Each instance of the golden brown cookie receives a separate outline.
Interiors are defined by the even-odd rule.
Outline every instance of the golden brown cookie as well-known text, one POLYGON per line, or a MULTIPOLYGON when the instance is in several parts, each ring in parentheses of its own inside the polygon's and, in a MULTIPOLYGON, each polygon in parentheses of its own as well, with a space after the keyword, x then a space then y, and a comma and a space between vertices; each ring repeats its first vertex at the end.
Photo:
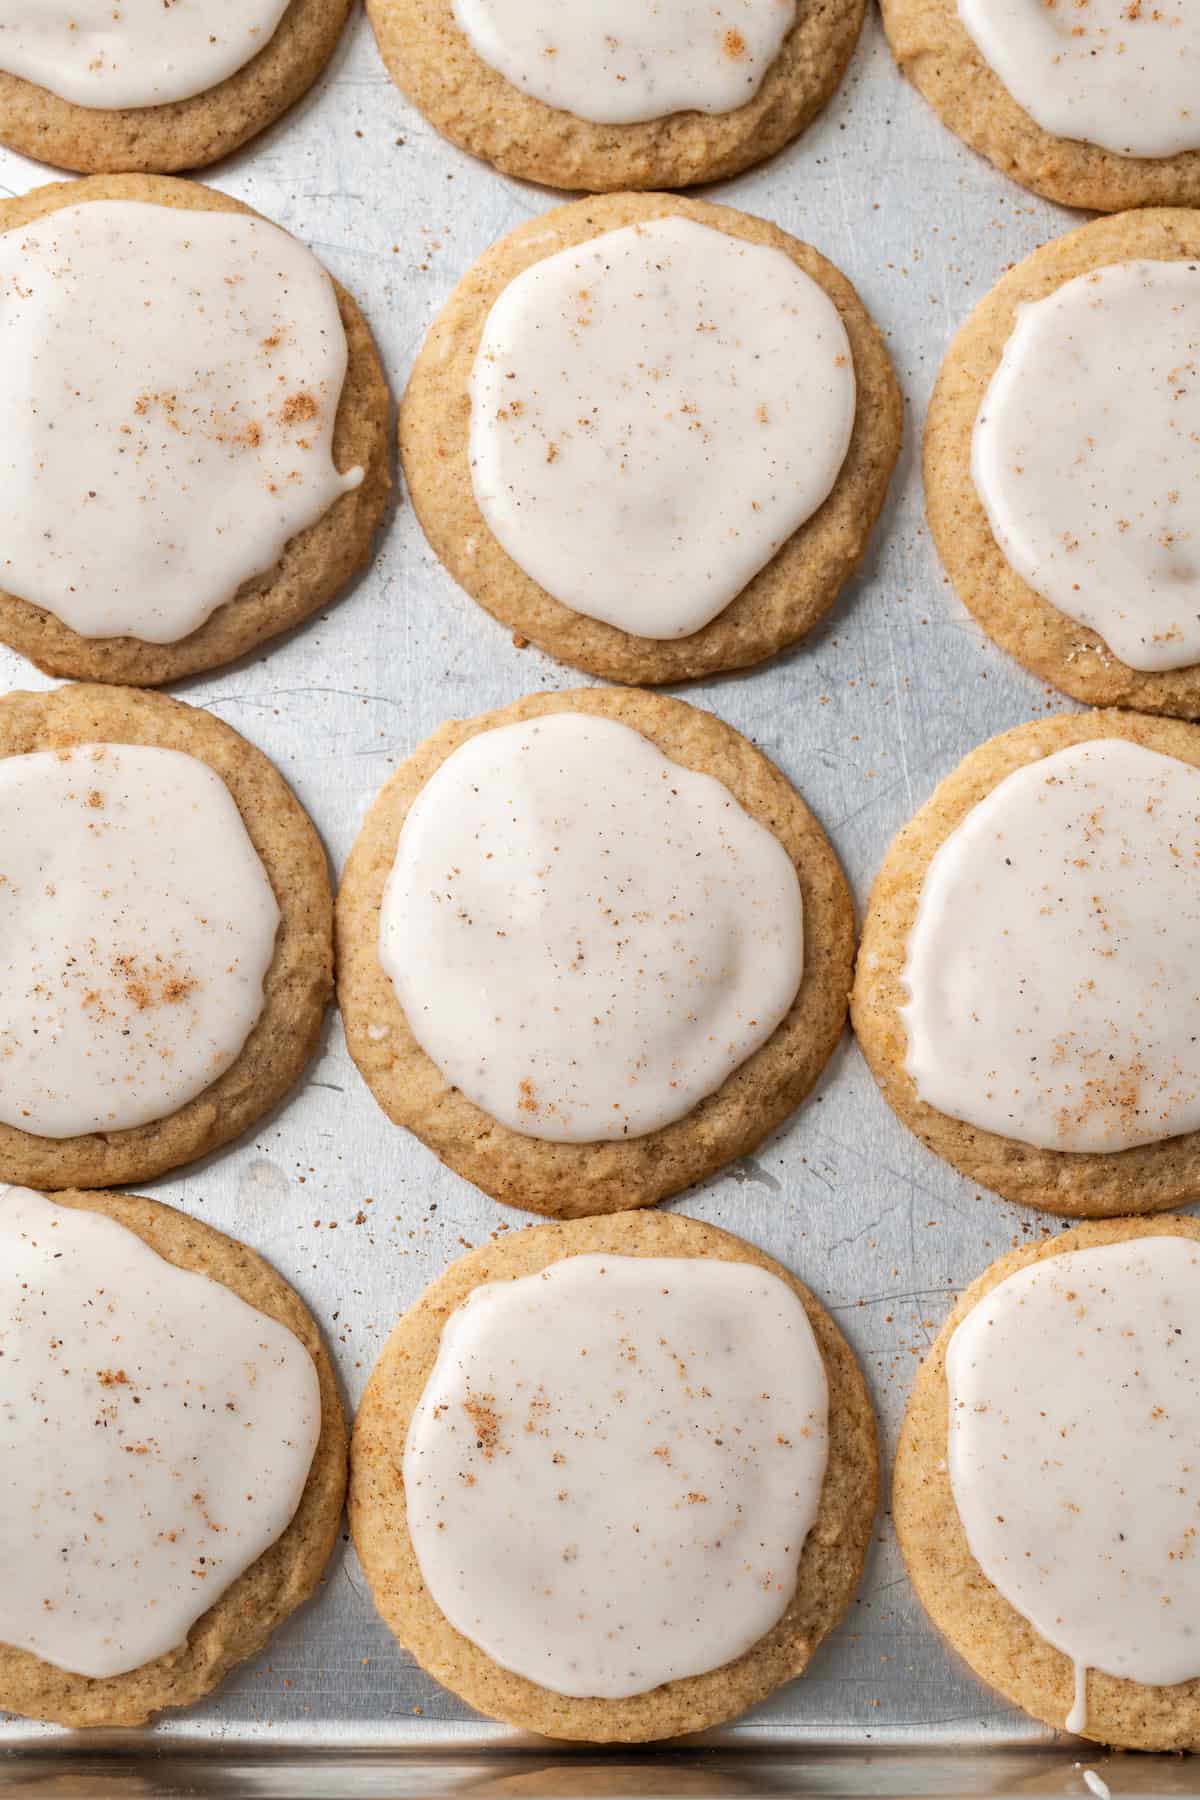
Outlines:
POLYGON ((133 1232, 169 1263, 219 1282, 248 1304, 291 1331, 310 1353, 319 1377, 322 1417, 320 1436, 298 1510, 280 1539, 252 1564, 193 1627, 184 1646, 136 1670, 112 1678, 90 1678, 59 1669, 31 1653, 0 1644, 0 1710, 72 1727, 139 1726, 163 1708, 190 1705, 208 1693, 239 1663, 259 1651, 277 1627, 310 1597, 320 1580, 336 1540, 346 1486, 347 1432, 333 1368, 314 1320, 290 1285, 247 1246, 171 1207, 127 1192, 55 1193, 55 1203, 102 1213, 133 1232))
POLYGON ((876 1506, 877 1474, 875 1423, 866 1387, 853 1354, 829 1314, 789 1272, 749 1243, 683 1215, 633 1213, 531 1228, 460 1257, 426 1292, 395 1328, 371 1377, 357 1416, 353 1438, 350 1513, 352 1534, 379 1612, 394 1633, 427 1671, 481 1712, 551 1737, 635 1743, 700 1730, 741 1713, 805 1670, 817 1648, 843 1615, 862 1572, 876 1506), (445 1319, 478 1285, 532 1274, 565 1257, 590 1253, 659 1257, 698 1257, 750 1263, 784 1280, 804 1305, 825 1363, 829 1388, 829 1460, 817 1519, 803 1550, 796 1594, 777 1626, 742 1656, 717 1670, 662 1685, 649 1692, 620 1700, 566 1698, 505 1670, 450 1625, 424 1584, 407 1529, 402 1460, 410 1418, 432 1372, 445 1319))
POLYGON ((713 716, 677 700, 634 690, 590 689, 530 696, 498 711, 443 725, 397 770, 373 804, 345 866, 336 909, 338 992, 350 1055, 391 1121, 408 1127, 455 1171, 505 1203, 566 1218, 650 1205, 702 1179, 751 1150, 795 1109, 814 1084, 837 1043, 845 1020, 855 938, 853 903, 839 863, 822 829, 782 774, 739 734, 713 716), (639 732, 669 758, 720 779, 747 812, 781 841, 796 866, 804 907, 805 963, 801 987, 786 1017, 766 1043, 686 1117, 643 1137, 584 1144, 552 1142, 515 1132, 487 1114, 449 1084, 415 1039, 378 954, 380 908, 404 821, 417 794, 454 750, 482 731, 568 710, 608 717, 639 732))
POLYGON ((729 177, 771 156, 810 124, 835 92, 858 40, 866 0, 799 0, 796 23, 752 100, 724 116, 688 111, 641 123, 600 125, 551 107, 513 85, 477 55, 456 22, 452 0, 368 0, 368 11, 388 73, 433 125, 454 143, 509 174, 557 188, 598 193, 630 189, 679 188, 729 177))
POLYGON ((609 680, 645 684, 666 683, 752 665, 800 639, 822 618, 858 565, 884 501, 902 439, 902 399, 882 336, 846 278, 814 250, 763 220, 706 202, 670 195, 624 194, 563 206, 518 228, 485 253, 454 290, 417 358, 401 407, 401 453, 412 504, 432 548, 460 585, 501 623, 567 664, 609 680), (857 409, 850 447, 830 496, 735 599, 702 629, 683 639, 664 641, 638 637, 573 610, 549 595, 510 558, 490 531, 475 500, 468 457, 470 375, 488 314, 503 289, 532 264, 619 227, 669 216, 683 217, 750 242, 780 249, 823 289, 837 308, 850 340, 857 384, 857 409))
MULTIPOLYGON (((1081 1225, 1056 1238, 1010 1251, 990 1266, 961 1297, 919 1369, 901 1431, 894 1474, 893 1515, 907 1571, 930 1619, 977 1675, 1012 1702, 1048 1725, 1063 1729, 1074 1698, 1073 1665, 1068 1657, 1050 1645, 990 1582, 972 1553, 954 1501, 948 1470, 948 1393, 944 1361, 951 1336, 968 1313, 998 1284, 1027 1266, 1067 1252, 1154 1235, 1200 1240, 1200 1223, 1190 1216, 1153 1219, 1118 1219, 1081 1225)), ((1153 1687, 1088 1669, 1086 1738, 1110 1745, 1139 1750, 1179 1750, 1200 1748, 1200 1679, 1165 1687, 1153 1687)))
POLYGON ((1187 718, 1200 717, 1200 667, 1140 672, 1122 662, 1094 630, 1072 620, 1032 590, 1004 559, 971 476, 971 445, 976 415, 1001 360, 1020 305, 1043 299, 1068 281, 1103 266, 1132 259, 1193 260, 1200 255, 1200 211, 1161 210, 1131 213, 1090 223, 1040 248, 1004 277, 977 307, 951 344, 934 390, 926 425, 924 463, 927 514, 934 540, 960 598, 991 638, 1031 671, 1070 696, 1094 705, 1125 706, 1187 718))
POLYGON ((906 1000, 901 979, 923 884, 936 852, 972 809, 1011 773, 1072 744, 1118 737, 1200 768, 1200 728, 1119 710, 1055 716, 1025 724, 992 739, 966 757, 894 839, 876 878, 864 923, 852 998, 852 1022, 862 1050, 888 1104, 921 1141, 970 1179, 1017 1204, 1071 1217, 1100 1218, 1156 1212, 1192 1202, 1200 1190, 1200 1132, 1109 1154, 1044 1150, 999 1136, 946 1115, 921 1100, 906 1067, 907 1039, 900 1011, 906 1000))
MULTIPOLYGON (((334 282, 349 351, 347 372, 335 424, 333 459, 339 471, 362 466, 365 478, 355 490, 341 495, 317 523, 291 540, 274 570, 250 580, 193 633, 175 643, 155 644, 128 637, 89 640, 39 607, 0 590, 0 639, 54 676, 153 687, 227 663, 303 621, 332 600, 369 558, 374 534, 385 513, 391 485, 389 431, 391 405, 386 380, 367 325, 353 298, 334 282)), ((127 200, 194 210, 253 211, 228 196, 195 183, 154 176, 103 176, 42 187, 16 199, 0 199, 0 233, 64 208, 95 200, 127 200)))
POLYGON ((166 173, 205 166, 227 155, 271 124, 310 88, 334 52, 352 0, 292 0, 274 35, 258 55, 218 86, 185 100, 146 108, 92 109, 68 101, 37 85, 0 70, 0 142, 27 157, 82 173, 129 172, 166 173))
POLYGON ((956 135, 1000 169, 1034 192, 1063 205, 1108 213, 1138 207, 1200 205, 1200 152, 1191 151, 1164 158, 1130 158, 1078 140, 1057 137, 1036 124, 992 71, 958 17, 957 0, 880 0, 885 28, 898 66, 956 135))
POLYGON ((332 906, 325 853, 309 819, 271 762, 229 725, 196 707, 140 690, 76 684, 47 693, 12 692, 0 700, 0 758, 87 743, 140 744, 165 747, 196 757, 219 775, 231 793, 271 883, 281 915, 274 956, 264 982, 264 1007, 238 1058, 208 1089, 166 1118, 135 1128, 64 1139, 46 1139, 0 1123, 0 1180, 37 1189, 99 1188, 151 1178, 213 1151, 245 1131, 285 1096, 314 1054, 332 987, 332 906))

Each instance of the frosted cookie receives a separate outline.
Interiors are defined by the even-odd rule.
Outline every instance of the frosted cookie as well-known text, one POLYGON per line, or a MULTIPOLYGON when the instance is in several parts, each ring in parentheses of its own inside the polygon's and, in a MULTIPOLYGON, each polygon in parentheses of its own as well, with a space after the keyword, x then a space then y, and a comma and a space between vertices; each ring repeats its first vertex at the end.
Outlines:
POLYGON ((1193 1344, 1200 1293, 1200 1225, 1189 1217, 1087 1223, 1052 1241, 1018 1248, 993 1264, 959 1301, 918 1373, 899 1442, 892 1500, 896 1527, 910 1577, 933 1622, 982 1679, 1044 1723, 1119 1747, 1144 1750, 1200 1748, 1200 1654, 1193 1625, 1200 1596, 1200 1565, 1193 1551, 1200 1492, 1194 1448, 1200 1429, 1200 1363, 1193 1344))
POLYGON ((459 1258, 397 1325, 370 1380, 353 1431, 350 1516, 354 1541, 380 1614, 421 1666, 481 1712, 551 1737, 639 1742, 703 1729, 746 1710, 802 1671, 848 1605, 863 1568, 876 1502, 875 1426, 864 1383, 852 1353, 829 1315, 791 1274, 745 1241, 679 1215, 641 1213, 532 1228, 459 1258))
POLYGON ((1196 717, 1200 712, 1200 212, 1158 210, 1094 222, 1040 249, 1005 277, 973 313, 950 348, 931 401, 925 440, 926 507, 934 537, 958 594, 990 636, 1032 671, 1081 701, 1196 717))
POLYGON ((1080 1218, 1149 1212, 1187 1203, 1200 1188, 1200 1053, 1195 1034, 1200 937, 1200 731, 1190 725, 1116 711, 1037 720, 988 741, 947 778, 893 842, 873 887, 851 1002, 856 1034, 885 1097, 904 1123, 965 1175, 1019 1204, 1080 1218))
POLYGON ((864 0, 741 0, 732 12, 708 0, 674 0, 670 7, 647 8, 636 0, 593 0, 585 7, 557 7, 541 0, 369 0, 367 9, 389 74, 438 130, 460 146, 507 173, 558 188, 599 192, 637 188, 678 188, 728 177, 769 157, 805 129, 832 96, 852 55, 865 12, 864 0))
POLYGON ((1200 21, 1190 0, 1084 0, 929 0, 881 0, 884 22, 898 65, 956 134, 1005 173, 1052 201, 1109 213, 1134 206, 1200 205, 1200 107, 1196 102, 1200 72, 1200 21))
POLYGON ((332 55, 350 8, 350 0, 147 0, 73 0, 70 6, 39 0, 0 0, 0 142, 24 155, 81 172, 168 172, 205 166, 229 154, 270 125, 310 88, 332 55))
POLYGON ((449 1165, 501 1201, 562 1217, 621 1210, 660 1201, 750 1151, 799 1104, 816 1080, 843 1030, 854 940, 853 903, 826 835, 781 773, 733 729, 684 703, 636 691, 591 690, 532 696, 499 711, 442 726, 390 779, 369 813, 343 873, 336 918, 339 997, 350 1053, 385 1113, 414 1132, 449 1165))
POLYGON ((823 616, 858 565, 881 507, 901 442, 902 406, 887 350, 851 286, 819 253, 760 219, 673 195, 627 195, 575 203, 523 225, 487 252, 454 291, 417 359, 401 410, 401 449, 413 506, 436 553, 466 591, 504 624, 567 663, 613 680, 658 684, 753 664, 801 638, 823 616))
POLYGON ((141 1725, 159 1709, 193 1704, 247 1657, 314 1591, 336 1540, 346 1477, 346 1432, 333 1370, 313 1320, 292 1288, 249 1248, 165 1205, 127 1193, 41 1195, 0 1186, 0 1710, 75 1727, 141 1725))
POLYGON ((160 684, 231 661, 326 605, 365 562, 387 502, 389 394, 367 327, 355 304, 298 241, 225 196, 194 184, 131 175, 55 185, 0 204, 0 639, 52 674, 134 685, 160 684))
POLYGON ((313 1055, 332 985, 331 902, 324 854, 311 823, 270 761, 229 726, 199 709, 141 691, 70 685, 49 694, 12 693, 0 700, 0 1135, 0 1178, 46 1188, 99 1187, 149 1178, 216 1149, 246 1130, 286 1094, 313 1055))

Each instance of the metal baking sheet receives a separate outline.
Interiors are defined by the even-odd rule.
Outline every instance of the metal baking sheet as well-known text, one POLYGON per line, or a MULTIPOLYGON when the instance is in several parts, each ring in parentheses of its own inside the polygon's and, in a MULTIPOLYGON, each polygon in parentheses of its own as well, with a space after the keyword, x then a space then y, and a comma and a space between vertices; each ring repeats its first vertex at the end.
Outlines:
MULTIPOLYGON (((870 556, 823 626, 795 651, 756 671, 675 689, 746 733, 786 771, 825 823, 863 905, 886 844, 942 775, 983 738, 1065 703, 989 645, 946 587, 923 522, 918 443, 928 394, 950 334, 1002 271, 1081 217, 1033 199, 962 148, 897 74, 873 8, 846 82, 817 125, 769 165, 708 192, 810 241, 848 273, 890 342, 907 401, 906 448, 870 556)), ((480 1720, 413 1666, 377 1620, 351 1546, 341 1544, 318 1598, 205 1704, 164 1720, 150 1733, 84 1740, 0 1716, 0 1774, 0 1784, 96 1780, 141 1793, 176 1779, 189 1791, 319 1793, 502 1792, 503 1770, 559 1768, 565 1792, 585 1767, 480 1720), (323 1758, 354 1751, 361 1759, 335 1779, 323 1758)), ((1010 1245, 1058 1227, 979 1192, 919 1146, 892 1117, 848 1036, 811 1101, 756 1154, 677 1205, 746 1237, 797 1271, 834 1311, 868 1372, 882 1424, 885 1472, 911 1377, 955 1291, 1010 1245)), ((585 680, 511 640, 439 569, 401 495, 368 574, 320 619, 244 662, 173 690, 236 726, 273 758, 308 807, 339 870, 369 802, 401 758, 442 721, 585 680)), ((347 1057, 338 1019, 330 1016, 320 1056, 297 1093, 249 1138, 147 1191, 250 1242, 295 1284, 325 1327, 351 1408, 395 1318, 452 1257, 523 1217, 492 1203, 382 1117, 347 1057)), ((207 176, 307 242, 364 306, 397 394, 424 333, 455 281, 496 238, 561 197, 496 174, 443 141, 390 84, 359 10, 325 79, 281 124, 207 176)), ((884 1509, 860 1597, 805 1679, 708 1743, 705 1792, 1084 1792, 1078 1746, 1047 1733, 986 1691, 940 1646, 908 1586, 884 1509)), ((1126 1791, 1195 1791, 1173 1763, 1125 1757, 1108 1780, 1126 1791)), ((41 166, 0 150, 0 192, 17 194, 54 177, 41 166)), ((0 649, 0 688, 52 686, 16 654, 0 649)))

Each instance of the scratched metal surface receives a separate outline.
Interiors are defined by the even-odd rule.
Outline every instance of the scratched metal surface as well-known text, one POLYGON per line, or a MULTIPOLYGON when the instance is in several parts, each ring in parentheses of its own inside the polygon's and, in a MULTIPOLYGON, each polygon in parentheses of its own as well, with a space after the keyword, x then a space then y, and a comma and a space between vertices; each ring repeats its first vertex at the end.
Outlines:
MULTIPOLYGON (((897 75, 873 14, 844 87, 814 129, 767 168, 713 190, 712 197, 767 216, 818 247, 848 273, 889 338, 907 400, 907 445, 888 508, 863 571, 808 643, 759 671, 679 690, 755 739, 800 788, 832 836, 862 904, 887 842, 940 777, 985 737, 1062 704, 986 642, 946 588, 923 525, 917 448, 928 392, 949 335, 1006 266, 1077 220, 1029 197, 959 147, 897 75)), ((796 1270, 832 1308, 865 1365, 881 1415, 886 1467, 913 1367, 957 1289, 1014 1240, 1044 1228, 943 1168, 895 1123, 848 1038, 812 1101, 753 1158, 679 1203, 682 1210, 746 1236, 796 1270)), ((401 758, 441 721, 581 680, 529 649, 521 651, 440 571, 402 499, 366 576, 325 617, 259 656, 175 690, 238 728, 275 760, 309 809, 339 869, 367 804, 401 758)), ((448 1260, 506 1220, 519 1224, 383 1119, 347 1058, 337 1018, 330 1019, 321 1057, 290 1102, 244 1142, 149 1191, 252 1243, 297 1286, 327 1330, 351 1407, 394 1319, 448 1260)), ((435 135, 385 78, 366 20, 358 14, 327 77, 292 117, 209 176, 308 242, 364 306, 397 393, 424 332, 456 279, 491 242, 556 197, 475 164, 435 135)), ((209 1702, 156 1728, 159 1750, 218 1742, 229 1755, 262 1746, 373 1746, 464 1753, 505 1740, 411 1666, 376 1619, 351 1547, 342 1545, 318 1599, 209 1702)), ((722 1737, 726 1745, 978 1746, 1042 1742, 1046 1735, 986 1692, 940 1648, 907 1587, 887 1515, 881 1513, 867 1581, 847 1620, 807 1676, 722 1737)), ((40 166, 0 151, 0 189, 18 193, 51 177, 40 166)), ((0 688, 50 685, 18 656, 0 649, 0 688)), ((47 1748, 43 1729, 0 1719, 0 1746, 47 1748)))

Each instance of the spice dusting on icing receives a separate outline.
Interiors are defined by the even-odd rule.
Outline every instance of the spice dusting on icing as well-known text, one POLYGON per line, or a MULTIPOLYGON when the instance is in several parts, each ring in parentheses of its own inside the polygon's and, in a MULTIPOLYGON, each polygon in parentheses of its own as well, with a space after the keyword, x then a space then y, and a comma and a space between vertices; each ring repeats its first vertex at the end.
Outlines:
POLYGON ((951 1339, 945 1363, 949 1397, 949 1469, 954 1498, 973 1556, 1004 1597, 1074 1664, 1073 1703, 1062 1706, 1068 1730, 1087 1730, 1087 1670, 1161 1687, 1200 1677, 1200 1650, 1194 1624, 1200 1601, 1200 1366, 1196 1338, 1200 1313, 1200 1255, 1190 1239, 1163 1234, 1048 1257, 1001 1282, 970 1311, 951 1339))
POLYGON ((415 1037, 449 1082, 496 1119, 527 1136, 574 1142, 641 1136, 691 1111, 770 1037, 796 996, 803 968, 803 912, 798 879, 785 849, 718 781, 673 763, 638 733, 607 719, 565 712, 480 733, 454 752, 421 791, 406 817, 382 906, 379 952, 415 1037))
POLYGON ((0 1187, 0 1590, 4 1594, 2 1640, 75 1674, 103 1679, 138 1668, 183 1644, 192 1626, 280 1536, 295 1514, 318 1440, 322 1412, 316 1370, 296 1337, 212 1280, 174 1268, 122 1225, 92 1212, 63 1207, 27 1190, 0 1187))
POLYGON ((0 70, 23 78, 76 105, 92 109, 146 108, 183 100, 216 87, 253 59, 272 39, 290 0, 69 0, 0 0, 0 70))
POLYGON ((198 212, 140 202, 99 200, 64 208, 0 235, 0 587, 47 611, 85 638, 126 636, 170 644, 189 636, 249 581, 274 569, 290 540, 319 521, 338 498, 361 483, 361 469, 339 473, 332 460, 333 431, 347 367, 347 344, 332 283, 307 249, 263 219, 221 211, 198 212))
POLYGON ((1061 138, 1081 140, 1125 157, 1162 158, 1200 148, 1200 13, 1190 0, 971 0, 958 0, 958 14, 981 54, 1020 106, 1045 130, 1061 138))
POLYGON ((752 243, 678 216, 612 231, 531 265, 501 292, 486 320, 471 379, 470 463, 475 497, 491 532, 522 570, 565 606, 639 636, 663 640, 687 637, 721 613, 828 497, 845 459, 855 418, 856 385, 847 333, 830 297, 779 248, 752 243))
POLYGON ((0 759, 0 1122, 53 1139, 128 1128, 164 1118, 211 1085, 238 1057, 262 1009, 264 979, 273 957, 280 909, 228 788, 203 762, 178 752, 145 746, 95 744, 0 759))
POLYGON ((1080 743, 1018 769, 971 809, 937 852, 926 875, 904 969, 907 1065, 921 1099, 956 1119, 1039 1148, 1073 1152, 1112 1152, 1200 1129, 1200 1050, 1195 1023, 1200 997, 1200 770, 1122 739, 1080 743))
POLYGON ((1022 307, 975 421, 972 454, 972 477, 1000 548, 1011 566, 1043 599, 1100 635, 1121 660, 1139 670, 1166 670, 1200 663, 1200 263, 1139 260, 1109 265, 1069 281, 1045 299, 1022 307))
POLYGON ((453 0, 454 14, 475 54, 520 90, 547 105, 595 123, 619 125, 658 119, 683 111, 717 115, 731 112, 753 100, 796 20, 796 0, 588 0, 588 4, 565 7, 546 0, 453 0))
POLYGON ((589 1255, 564 1259, 536 1275, 478 1287, 445 1323, 438 1358, 412 1419, 403 1457, 408 1525, 423 1577, 449 1622, 502 1666, 563 1695, 617 1698, 720 1666, 744 1652, 779 1621, 795 1590, 800 1555, 817 1513, 827 1457, 827 1385, 822 1357, 800 1301, 778 1276, 741 1262, 589 1255))

